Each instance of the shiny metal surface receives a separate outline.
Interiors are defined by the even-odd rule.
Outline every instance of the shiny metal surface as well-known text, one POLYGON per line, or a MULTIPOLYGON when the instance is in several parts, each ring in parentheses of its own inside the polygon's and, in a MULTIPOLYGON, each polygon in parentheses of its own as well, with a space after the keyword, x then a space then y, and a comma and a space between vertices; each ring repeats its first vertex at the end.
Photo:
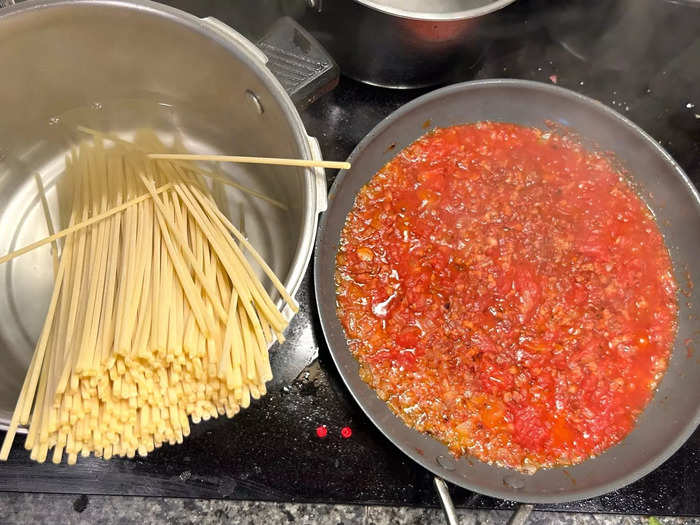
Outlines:
MULTIPOLYGON (((167 140, 180 142, 191 151, 308 158, 320 156, 316 142, 307 136, 299 116, 288 95, 265 66, 265 55, 231 29, 153 2, 119 0, 79 1, 30 1, 0 11, 0 100, 4 101, 0 123, 0 254, 8 252, 46 235, 46 221, 40 205, 34 172, 41 176, 57 230, 64 225, 68 196, 61 193, 62 158, 70 144, 80 137, 74 131, 76 124, 127 134, 140 127, 153 127, 167 140)), ((298 288, 312 252, 318 211, 325 208, 325 179, 323 171, 257 166, 224 166, 223 171, 235 179, 287 204, 286 212, 227 187, 213 187, 225 212, 243 229, 293 294, 298 288)), ((0 267, 0 355, 4 363, 0 371, 0 427, 4 427, 9 419, 46 312, 53 279, 49 249, 37 250, 0 267)))
POLYGON ((530 504, 520 504, 514 514, 509 518, 507 525, 525 525, 528 520, 530 515, 534 509, 534 505, 530 504))
POLYGON ((349 157, 352 168, 339 174, 329 194, 329 208, 323 215, 317 239, 314 260, 315 291, 324 334, 334 361, 345 383, 359 405, 378 428, 404 453, 437 476, 470 490, 502 499, 531 503, 556 503, 585 499, 609 492, 633 482, 653 470, 672 455, 694 431, 700 421, 700 362, 688 349, 685 342, 700 330, 700 321, 695 313, 700 306, 697 294, 692 292, 692 283, 700 282, 700 246, 697 241, 700 224, 700 196, 681 168, 656 141, 633 123, 601 103, 563 88, 535 82, 518 80, 487 80, 458 84, 434 91, 407 104, 382 121, 366 136, 349 157), (620 443, 599 456, 572 467, 542 470, 531 476, 483 463, 470 457, 447 461, 452 456, 443 444, 404 425, 360 378, 358 364, 348 349, 343 329, 336 315, 334 276, 336 253, 341 231, 358 191, 397 152, 425 133, 423 125, 428 119, 435 127, 484 120, 502 121, 542 127, 549 121, 572 128, 603 151, 612 151, 628 170, 629 176, 656 217, 670 251, 679 290, 679 329, 667 371, 652 401, 640 417, 634 430, 620 443))
POLYGON ((445 517, 446 523, 449 525, 458 525, 459 522, 455 508, 450 495, 448 487, 444 480, 436 476, 433 480, 445 517))
POLYGON ((459 20, 484 15, 499 9, 515 0, 355 0, 359 3, 379 11, 396 16, 426 20, 459 20))
POLYGON ((340 66, 342 73, 361 81, 376 85, 397 88, 411 88, 445 83, 468 70, 479 60, 487 40, 481 29, 488 21, 488 14, 511 4, 514 0, 485 1, 454 0, 447 2, 405 2, 397 0, 323 0, 318 7, 308 9, 301 21, 331 54, 340 66))

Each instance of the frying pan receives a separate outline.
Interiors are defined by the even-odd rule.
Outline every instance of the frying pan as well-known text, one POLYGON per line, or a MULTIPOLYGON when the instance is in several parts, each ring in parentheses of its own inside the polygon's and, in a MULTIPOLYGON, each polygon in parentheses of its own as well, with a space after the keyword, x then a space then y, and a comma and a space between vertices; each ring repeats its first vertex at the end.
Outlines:
POLYGON ((670 251, 675 275, 681 291, 690 292, 692 282, 700 282, 700 266, 696 262, 700 254, 700 196, 680 167, 652 138, 630 121, 599 102, 562 88, 530 81, 497 79, 462 83, 436 90, 405 105, 377 125, 357 146, 349 158, 352 168, 339 174, 330 192, 328 208, 322 219, 315 250, 315 289, 320 318, 329 349, 342 378, 357 402, 380 431, 407 455, 434 474, 462 487, 485 495, 527 503, 559 503, 594 497, 620 488, 647 474, 671 456, 694 431, 700 419, 700 360, 687 350, 687 340, 700 330, 700 323, 693 313, 700 307, 696 294, 679 294, 679 327, 668 369, 653 399, 641 416, 634 430, 620 443, 598 456, 573 467, 546 469, 530 475, 483 463, 469 456, 455 459, 442 443, 405 426, 359 377, 357 363, 348 348, 343 329, 337 317, 334 282, 335 258, 341 231, 358 191, 394 155, 426 132, 424 123, 440 127, 483 120, 510 122, 544 128, 549 121, 572 128, 591 146, 615 153, 656 218, 670 251))

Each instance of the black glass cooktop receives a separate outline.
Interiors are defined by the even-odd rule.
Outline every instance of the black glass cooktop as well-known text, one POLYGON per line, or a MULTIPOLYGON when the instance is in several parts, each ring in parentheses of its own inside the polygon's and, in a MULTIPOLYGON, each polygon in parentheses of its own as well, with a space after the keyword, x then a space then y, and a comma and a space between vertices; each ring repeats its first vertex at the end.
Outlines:
MULTIPOLYGON (((308 367, 297 378, 287 377, 270 394, 231 420, 223 419, 193 426, 192 435, 180 446, 166 446, 143 459, 106 461, 83 457, 75 467, 31 463, 18 438, 8 463, 0 465, 0 491, 168 496, 265 500, 292 502, 367 503, 402 505, 438 505, 430 474, 405 457, 365 417, 346 390, 334 368, 323 339, 315 308, 310 269, 298 294, 301 310, 291 326, 289 342, 279 351, 308 367), (319 438, 317 428, 325 425, 327 436, 319 438), (346 426, 352 436, 340 435, 346 426)), ((522 0, 499 14, 492 42, 477 65, 460 71, 460 79, 511 77, 555 83, 600 100, 637 123, 661 143, 683 167, 696 185, 700 184, 700 14, 700 9, 681 3, 652 0, 662 6, 656 18, 630 32, 602 26, 612 2, 522 0)), ((599 512, 700 515, 700 432, 696 431, 687 443, 660 468, 626 488, 596 499, 539 508, 599 512)), ((343 77, 336 88, 302 113, 309 134, 318 137, 326 159, 343 159, 377 122, 426 90, 397 91, 368 86, 343 77)), ((274 16, 274 9, 245 9, 250 2, 202 1, 170 2, 199 16, 213 15, 255 39, 265 31, 274 16)), ((513 508, 514 504, 451 487, 455 505, 474 508, 513 508)), ((257 6, 269 6, 275 2, 252 2, 257 6)), ((635 7, 650 2, 635 0, 635 7)), ((329 172, 329 185, 336 174, 329 172)))

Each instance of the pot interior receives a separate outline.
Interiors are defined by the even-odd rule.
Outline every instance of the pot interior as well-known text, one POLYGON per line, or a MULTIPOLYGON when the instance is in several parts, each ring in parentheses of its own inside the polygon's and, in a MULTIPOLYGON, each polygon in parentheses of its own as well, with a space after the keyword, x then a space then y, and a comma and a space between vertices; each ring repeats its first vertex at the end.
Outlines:
MULTIPOLYGON (((0 85, 0 100, 4 101, 0 130, 0 254, 4 254, 49 235, 34 173, 40 175, 55 231, 65 228, 71 203, 61 179, 65 155, 71 145, 88 136, 76 131, 77 124, 127 137, 140 127, 154 128, 166 143, 181 143, 190 152, 308 158, 308 143, 297 115, 262 65, 236 45, 208 27, 203 21, 157 4, 122 2, 59 2, 43 5, 27 3, 0 16, 0 70, 6 72, 0 85)), ((315 195, 311 179, 305 169, 232 164, 219 166, 225 176, 285 204, 285 210, 219 182, 211 187, 221 207, 235 225, 241 226, 253 244, 291 292, 297 289, 310 254, 315 227, 315 195)), ((0 373, 0 429, 8 423, 47 310, 54 282, 50 246, 45 246, 0 266, 0 353, 4 364, 0 373)))

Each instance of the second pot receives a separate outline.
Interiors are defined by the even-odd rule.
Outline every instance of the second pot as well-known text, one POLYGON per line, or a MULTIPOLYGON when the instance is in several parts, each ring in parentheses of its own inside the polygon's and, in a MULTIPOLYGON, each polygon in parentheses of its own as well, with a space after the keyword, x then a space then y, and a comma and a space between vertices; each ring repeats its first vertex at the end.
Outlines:
POLYGON ((451 0, 447 1, 353 0, 306 0, 308 8, 300 21, 334 57, 344 74, 358 80, 378 86, 398 88, 416 88, 449 82, 472 68, 482 55, 486 41, 482 30, 490 15, 510 4, 515 0, 451 0))

